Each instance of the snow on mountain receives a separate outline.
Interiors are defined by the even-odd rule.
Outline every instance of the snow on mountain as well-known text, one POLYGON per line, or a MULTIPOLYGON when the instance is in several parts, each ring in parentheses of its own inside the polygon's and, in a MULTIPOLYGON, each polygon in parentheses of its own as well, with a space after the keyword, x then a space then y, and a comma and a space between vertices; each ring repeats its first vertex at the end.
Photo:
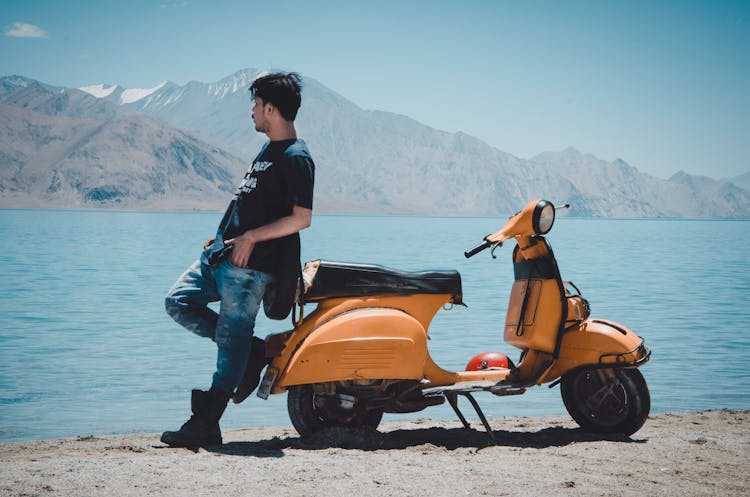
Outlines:
POLYGON ((124 105, 128 109, 149 114, 178 127, 188 130, 206 140, 215 142, 232 153, 241 157, 247 157, 255 153, 265 139, 251 128, 249 95, 247 90, 254 80, 261 72, 254 69, 245 69, 213 83, 204 83, 192 81, 182 86, 172 83, 165 85, 146 97, 124 105))
POLYGON ((159 90, 167 85, 167 81, 165 81, 152 88, 146 89, 127 89, 122 92, 120 99, 120 103, 124 105, 130 104, 138 101, 150 95, 159 90))
POLYGON ((86 92, 97 98, 105 98, 112 94, 119 87, 116 85, 106 86, 104 83, 95 85, 80 87, 79 90, 86 92))
POLYGON ((143 89, 138 88, 134 89, 125 89, 118 85, 114 85, 98 84, 77 88, 97 98, 110 100, 120 105, 124 105, 131 104, 147 97, 155 92, 160 90, 169 84, 166 80, 153 88, 143 89))
POLYGON ((207 93, 217 99, 225 98, 228 95, 242 91, 247 92, 253 81, 263 73, 252 69, 238 71, 238 72, 215 83, 211 83, 207 85, 207 93))

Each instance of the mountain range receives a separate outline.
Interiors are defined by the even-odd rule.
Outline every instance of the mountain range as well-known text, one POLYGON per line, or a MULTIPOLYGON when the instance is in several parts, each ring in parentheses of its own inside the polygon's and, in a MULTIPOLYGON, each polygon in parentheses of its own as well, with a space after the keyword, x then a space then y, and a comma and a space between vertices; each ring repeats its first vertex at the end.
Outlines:
MULTIPOLYGON (((167 81, 151 89, 126 89, 116 85, 94 85, 78 89, 57 87, 19 76, 0 78, 0 206, 19 207, 163 209, 224 209, 246 168, 266 138, 252 129, 248 88, 261 71, 247 68, 214 83, 191 82, 181 86, 167 81)), ((730 179, 718 180, 679 172, 667 180, 645 174, 621 159, 609 162, 571 148, 558 152, 546 152, 529 159, 515 157, 466 134, 436 130, 407 117, 391 113, 363 109, 311 78, 304 78, 303 104, 296 122, 298 133, 308 143, 316 163, 315 211, 345 213, 451 215, 509 215, 533 198, 546 197, 557 203, 571 203, 571 216, 750 218, 750 173, 730 179)))
POLYGON ((89 208, 104 207, 158 209, 220 209, 234 190, 233 185, 239 171, 245 167, 243 161, 214 145, 202 141, 153 117, 132 112, 78 90, 54 87, 26 78, 12 77, 0 79, 0 206, 9 207, 89 208))

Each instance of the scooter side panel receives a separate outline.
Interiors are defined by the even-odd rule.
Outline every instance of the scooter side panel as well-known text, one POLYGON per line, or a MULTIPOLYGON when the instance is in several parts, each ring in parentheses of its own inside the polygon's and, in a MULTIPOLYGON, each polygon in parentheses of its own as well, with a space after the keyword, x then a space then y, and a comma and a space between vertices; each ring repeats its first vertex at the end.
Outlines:
POLYGON ((293 355, 285 372, 278 382, 278 386, 285 387, 292 385, 355 379, 422 379, 427 352, 426 333, 420 322, 408 314, 397 309, 367 308, 347 312, 321 325, 303 341, 293 355))
POLYGON ((587 319, 577 326, 566 331, 563 337, 558 359, 549 371, 541 379, 540 383, 553 380, 574 369, 586 366, 610 366, 614 367, 629 363, 633 363, 643 359, 643 350, 638 348, 642 343, 642 339, 631 330, 624 326, 613 322, 597 319, 587 319))

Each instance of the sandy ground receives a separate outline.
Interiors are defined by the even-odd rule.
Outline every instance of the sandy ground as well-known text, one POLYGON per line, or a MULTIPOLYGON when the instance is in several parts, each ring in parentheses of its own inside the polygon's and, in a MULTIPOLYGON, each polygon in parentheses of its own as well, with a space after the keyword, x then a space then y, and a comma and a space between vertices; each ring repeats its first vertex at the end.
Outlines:
POLYGON ((94 437, 0 444, 0 495, 7 496, 228 496, 235 495, 270 496, 519 496, 523 495, 578 496, 750 496, 750 411, 715 410, 652 416, 634 437, 592 435, 581 432, 569 418, 563 416, 530 418, 516 417, 491 420, 497 444, 491 445, 479 422, 471 423, 477 430, 466 430, 458 423, 419 419, 414 422, 382 425, 379 432, 331 430, 302 441, 291 428, 257 428, 224 432, 225 444, 206 450, 171 449, 160 443, 158 434, 94 437))

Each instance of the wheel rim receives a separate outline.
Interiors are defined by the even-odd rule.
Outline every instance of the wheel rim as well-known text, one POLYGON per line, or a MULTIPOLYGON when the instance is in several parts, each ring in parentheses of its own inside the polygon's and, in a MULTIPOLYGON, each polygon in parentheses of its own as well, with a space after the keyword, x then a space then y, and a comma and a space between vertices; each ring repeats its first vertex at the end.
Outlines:
POLYGON ((583 415, 589 420, 601 426, 614 426, 622 422, 627 418, 629 409, 629 399, 627 391, 617 376, 616 372, 611 370, 595 370, 593 371, 586 371, 578 375, 573 386, 573 392, 578 401, 578 405, 583 415))
POLYGON ((313 392, 312 401, 312 406, 313 412, 318 420, 325 424, 344 424, 351 421, 355 413, 350 410, 348 411, 339 408, 335 405, 337 401, 336 396, 324 395, 317 394, 313 392))
POLYGON ((357 405, 357 400, 354 396, 339 393, 334 395, 318 394, 313 391, 312 396, 312 412, 316 419, 324 425, 345 426, 355 426, 363 423, 367 424, 368 414, 360 405, 357 405), (346 408, 341 405, 345 402, 350 402, 355 405, 352 407, 346 408))

